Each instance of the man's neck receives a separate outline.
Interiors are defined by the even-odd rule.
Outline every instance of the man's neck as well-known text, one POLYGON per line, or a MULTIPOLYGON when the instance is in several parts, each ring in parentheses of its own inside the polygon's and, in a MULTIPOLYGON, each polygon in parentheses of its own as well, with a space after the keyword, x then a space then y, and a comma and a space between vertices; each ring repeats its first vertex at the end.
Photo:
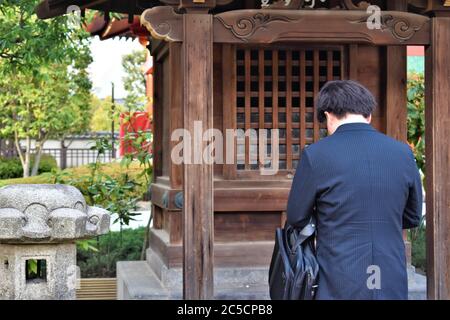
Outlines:
POLYGON ((336 128, 337 128, 343 125, 348 124, 355 123, 359 123, 370 124, 370 122, 368 119, 361 115, 348 115, 343 119, 339 121, 336 128))

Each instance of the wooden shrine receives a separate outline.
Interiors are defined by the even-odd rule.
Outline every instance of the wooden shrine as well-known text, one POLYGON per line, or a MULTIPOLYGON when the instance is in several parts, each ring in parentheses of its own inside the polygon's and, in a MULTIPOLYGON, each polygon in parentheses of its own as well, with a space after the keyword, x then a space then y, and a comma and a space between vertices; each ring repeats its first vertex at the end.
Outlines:
MULTIPOLYGON (((449 251, 450 205, 450 148, 446 140, 450 134, 450 11, 446 1, 432 0, 361 1, 343 0, 240 1, 226 0, 161 0, 157 1, 78 1, 83 7, 102 11, 141 14, 141 22, 151 33, 150 50, 154 58, 154 179, 151 190, 155 226, 150 231, 150 256, 156 256, 167 269, 183 268, 185 298, 211 298, 213 294, 213 268, 249 268, 268 267, 271 256, 275 229, 284 223, 284 213, 291 182, 302 149, 327 135, 325 127, 317 122, 314 105, 321 86, 331 79, 352 79, 361 82, 373 92, 379 104, 372 123, 377 129, 399 140, 406 141, 407 129, 406 75, 406 45, 426 45, 427 93, 427 209, 428 255, 428 297, 432 299, 450 299, 449 251), (245 152, 232 164, 177 164, 172 161, 171 152, 178 141, 172 141, 171 136, 175 129, 185 128, 193 133, 195 121, 202 121, 203 129, 216 128, 223 132, 227 129, 280 129, 279 173, 269 176, 260 174, 261 164, 252 162, 249 155, 250 138, 244 138, 245 152), (377 17, 374 4, 381 9, 377 17)), ((61 1, 46 0, 38 8, 41 17, 51 17, 62 13, 61 1)))

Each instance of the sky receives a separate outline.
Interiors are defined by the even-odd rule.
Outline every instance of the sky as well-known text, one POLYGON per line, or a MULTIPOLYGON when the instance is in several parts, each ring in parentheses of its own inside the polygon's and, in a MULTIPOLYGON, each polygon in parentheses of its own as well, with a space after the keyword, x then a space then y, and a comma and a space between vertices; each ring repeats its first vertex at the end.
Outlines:
POLYGON ((90 78, 93 83, 93 93, 100 98, 104 98, 111 95, 111 82, 114 82, 115 86, 115 99, 123 99, 126 94, 123 85, 124 70, 121 65, 122 56, 126 54, 130 53, 134 50, 141 50, 143 49, 138 40, 124 39, 119 40, 118 38, 102 41, 96 36, 92 41, 91 47, 93 62, 89 67, 90 78))
MULTIPOLYGON (((122 79, 125 73, 121 65, 123 55, 130 53, 134 50, 144 50, 137 40, 126 39, 119 40, 118 38, 101 41, 98 36, 92 39, 91 50, 93 59, 93 63, 89 67, 90 78, 93 83, 93 91, 99 98, 103 98, 107 96, 111 96, 111 82, 115 82, 115 99, 123 99, 126 94, 124 89, 122 79)), ((144 211, 140 211, 141 215, 136 217, 136 221, 131 222, 127 228, 135 228, 147 225, 150 213, 149 209, 144 211)), ((119 224, 111 224, 111 231, 119 231, 120 227, 119 224)))

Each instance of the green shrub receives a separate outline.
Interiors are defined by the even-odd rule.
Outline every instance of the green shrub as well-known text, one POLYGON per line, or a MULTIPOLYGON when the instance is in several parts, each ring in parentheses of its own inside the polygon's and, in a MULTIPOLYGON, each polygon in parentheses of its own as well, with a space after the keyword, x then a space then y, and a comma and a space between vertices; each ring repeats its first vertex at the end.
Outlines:
POLYGON ((11 179, 20 177, 23 175, 23 171, 22 166, 19 159, 11 159, 1 158, 0 161, 0 179, 11 179))
POLYGON ((411 73, 408 75, 407 92, 407 96, 408 102, 407 106, 408 112, 408 141, 414 152, 417 162, 418 167, 425 173, 425 99, 425 82, 423 73, 411 73))
POLYGON ((21 178, 17 178, 2 180, 0 180, 0 187, 1 187, 14 184, 54 184, 53 179, 53 175, 50 173, 44 173, 33 177, 21 178))
MULTIPOLYGON (((13 184, 47 184, 62 183, 64 184, 65 180, 72 180, 72 178, 79 178, 90 174, 90 170, 89 166, 83 166, 75 168, 70 168, 60 171, 56 174, 62 177, 58 179, 63 181, 55 181, 55 174, 48 173, 44 173, 34 177, 23 178, 21 173, 19 178, 0 178, 1 179, 8 179, 6 180, 0 180, 0 187, 13 184)), ((117 161, 102 165, 102 172, 114 178, 118 179, 122 173, 126 173, 135 181, 139 184, 135 191, 135 196, 140 197, 147 191, 146 182, 143 176, 140 175, 142 169, 138 162, 134 162, 127 168, 123 168, 117 161)), ((86 194, 88 186, 81 178, 80 181, 73 185, 81 190, 83 194, 86 194)))
MULTIPOLYGON (((47 154, 43 154, 40 161, 38 170, 38 174, 40 174, 50 172, 58 168, 57 162, 55 158, 52 156, 47 154)), ((34 157, 32 157, 31 162, 31 167, 33 167, 34 159, 34 157)))
POLYGON ((116 277, 116 263, 119 261, 131 261, 140 259, 144 236, 145 227, 134 229, 125 229, 121 232, 110 232, 109 234, 98 237, 97 240, 89 240, 89 245, 96 248, 97 251, 91 250, 86 250, 86 243, 80 242, 77 247, 77 263, 80 268, 82 278, 103 278, 116 277))
POLYGON ((416 229, 411 231, 411 235, 412 259, 412 264, 417 268, 426 273, 426 229, 423 225, 416 229))
MULTIPOLYGON (((10 179, 21 178, 23 175, 23 168, 21 162, 19 158, 14 158, 10 159, 0 158, 0 179, 10 179)), ((52 172, 53 170, 58 168, 56 160, 50 155, 43 154, 40 161, 38 170, 38 174, 52 172)), ((30 166, 32 169, 34 162, 34 156, 31 156, 30 166)))

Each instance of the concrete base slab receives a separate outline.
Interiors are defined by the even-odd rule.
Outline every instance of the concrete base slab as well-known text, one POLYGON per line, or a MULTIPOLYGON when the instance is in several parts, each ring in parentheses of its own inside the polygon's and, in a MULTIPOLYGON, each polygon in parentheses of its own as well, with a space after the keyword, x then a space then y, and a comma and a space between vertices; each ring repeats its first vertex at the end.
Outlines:
MULTIPOLYGON (((147 251, 147 261, 121 262, 117 263, 117 278, 118 283, 117 287, 119 300, 146 300, 169 299, 182 299, 182 272, 181 268, 169 268, 159 259, 158 255, 153 253, 151 249, 147 251)), ((215 291, 214 298, 220 300, 270 300, 268 284, 268 267, 240 268, 223 267, 214 269, 214 275, 215 291)), ((414 267, 408 267, 409 300, 426 300, 426 277, 415 272, 414 267)))
MULTIPOLYGON (((117 296, 119 300, 149 300, 172 299, 182 299, 182 282, 176 284, 170 280, 167 284, 171 286, 165 286, 146 261, 132 261, 130 262, 119 262, 117 265, 117 296)), ((214 298, 221 300, 265 300, 269 299, 268 286, 260 283, 251 283, 246 276, 250 273, 255 273, 255 270, 251 270, 247 268, 242 269, 220 268, 216 268, 215 275, 216 283, 222 285, 216 285, 214 298), (229 279, 229 283, 226 283, 225 277, 229 279), (244 280, 240 283, 238 279, 244 280)), ((178 279, 182 270, 171 270, 171 274, 176 274, 178 279)), ((268 270, 257 270, 256 273, 263 273, 267 274, 268 270)))
POLYGON ((427 281, 426 276, 420 274, 416 272, 414 267, 410 266, 409 268, 408 266, 408 290, 409 288, 408 296, 409 300, 427 300, 427 281))

